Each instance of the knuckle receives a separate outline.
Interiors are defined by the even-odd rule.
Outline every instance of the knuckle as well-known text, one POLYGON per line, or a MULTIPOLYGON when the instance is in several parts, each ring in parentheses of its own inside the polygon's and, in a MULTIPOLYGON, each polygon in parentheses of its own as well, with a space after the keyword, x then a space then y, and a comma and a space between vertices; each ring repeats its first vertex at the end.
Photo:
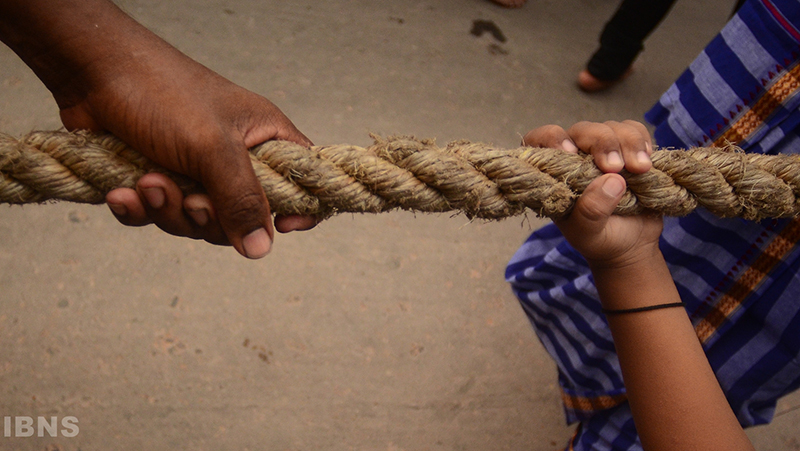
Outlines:
POLYGON ((629 119, 622 122, 622 124, 632 127, 637 131, 641 133, 641 132, 645 132, 646 134, 646 126, 642 123, 638 121, 632 120, 629 119))
POLYGON ((553 136, 561 134, 566 134, 563 128, 557 125, 553 124, 549 124, 539 128, 538 130, 541 130, 542 134, 548 136, 553 136))
POLYGON ((231 226, 255 224, 256 223, 261 224, 264 215, 266 217, 265 200, 263 194, 247 191, 249 192, 243 192, 226 202, 218 208, 220 219, 224 221, 231 226))
POLYGON ((608 129, 598 134, 597 138, 594 143, 593 142, 588 151, 593 154, 600 153, 606 154, 612 152, 620 150, 620 142, 618 136, 609 131, 608 129))
POLYGON ((581 212, 582 216, 588 220, 593 222, 601 220, 607 216, 606 210, 605 206, 593 198, 587 198, 582 206, 581 212))
POLYGON ((535 142, 536 137, 535 132, 535 130, 530 130, 532 131, 529 131, 523 136, 522 143, 523 146, 533 146, 535 142))
POLYGON ((581 128, 592 127, 598 125, 598 123, 593 122, 585 120, 584 120, 574 123, 572 127, 573 128, 581 128))
POLYGON ((625 120, 616 127, 618 135, 624 136, 630 140, 638 142, 644 142, 649 136, 647 129, 642 123, 632 120, 625 120))
POLYGON ((545 146, 554 146, 562 141, 568 136, 566 132, 561 126, 551 124, 549 125, 542 126, 528 132, 523 139, 523 144, 530 146, 544 145, 545 146))
POLYGON ((619 140, 627 144, 635 145, 636 146, 644 144, 644 137, 636 130, 627 130, 627 131, 619 133, 619 140))

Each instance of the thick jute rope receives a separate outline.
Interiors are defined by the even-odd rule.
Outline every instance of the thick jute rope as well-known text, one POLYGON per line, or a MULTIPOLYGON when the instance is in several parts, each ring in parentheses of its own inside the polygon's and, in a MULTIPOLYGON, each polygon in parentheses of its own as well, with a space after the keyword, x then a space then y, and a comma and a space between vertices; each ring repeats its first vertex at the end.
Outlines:
MULTIPOLYGON (((531 210, 538 215, 556 219, 568 213, 584 188, 601 174, 589 156, 568 154, 559 150, 523 147, 505 150, 482 144, 458 141, 439 149, 432 141, 405 137, 375 138, 374 144, 366 148, 349 145, 322 146, 309 149, 289 142, 271 141, 251 149, 252 164, 275 213, 326 216, 344 212, 375 213, 398 209, 425 212, 462 212, 471 218, 501 219, 531 210)), ((627 215, 649 211, 666 216, 683 216, 702 206, 719 217, 740 217, 753 220, 797 216, 800 210, 800 157, 787 155, 767 156, 743 153, 732 149, 697 148, 689 150, 656 150, 652 156, 653 169, 644 174, 623 173, 629 188, 615 213, 627 215)), ((202 188, 193 181, 162 169, 111 135, 57 132, 35 132, 19 139, 0 133, 0 202, 14 204, 61 200, 84 203, 102 203, 107 192, 118 187, 134 187, 137 180, 147 172, 162 172, 173 178, 185 193, 199 192, 202 188)))

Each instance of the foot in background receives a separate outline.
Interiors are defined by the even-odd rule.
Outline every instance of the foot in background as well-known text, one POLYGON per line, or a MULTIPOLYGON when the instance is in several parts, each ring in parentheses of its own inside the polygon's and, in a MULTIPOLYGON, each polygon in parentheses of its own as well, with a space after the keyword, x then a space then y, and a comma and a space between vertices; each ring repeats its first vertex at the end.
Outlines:
POLYGON ((585 69, 579 73, 577 81, 578 86, 583 92, 592 93, 603 91, 608 89, 623 81, 625 79, 633 73, 633 68, 629 67, 623 74, 621 77, 611 80, 601 80, 590 73, 589 70, 585 69))

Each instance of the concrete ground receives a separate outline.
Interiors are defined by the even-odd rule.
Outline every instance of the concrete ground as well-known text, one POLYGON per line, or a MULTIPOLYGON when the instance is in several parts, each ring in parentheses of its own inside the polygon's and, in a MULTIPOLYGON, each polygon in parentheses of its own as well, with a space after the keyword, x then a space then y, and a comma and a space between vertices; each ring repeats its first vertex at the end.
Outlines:
MULTIPOLYGON (((0 450, 403 450, 555 450, 566 442, 573 428, 565 426, 553 367, 502 277, 505 263, 529 232, 544 223, 532 216, 495 223, 470 222, 464 216, 395 214, 335 217, 310 232, 279 236, 271 255, 258 263, 241 258, 232 250, 168 236, 153 228, 132 229, 119 225, 105 207, 63 204, 0 208, 0 415, 75 417, 80 423, 77 437, 0 438, 0 450)), ((639 119, 725 21, 734 1, 681 2, 651 39, 629 80, 606 94, 588 96, 575 89, 573 79, 593 50, 604 20, 610 16, 618 0, 533 0, 521 10, 504 10, 484 0, 313 1, 241 0, 119 0, 119 4, 140 21, 191 56, 238 83, 273 100, 317 144, 369 144, 369 132, 481 141, 512 148, 528 128, 549 123, 568 125, 579 120, 639 119), (494 21, 507 40, 469 34, 475 19, 494 21)), ((32 73, 6 48, 0 48, 0 130, 13 134, 60 127, 54 102, 32 73)), ((800 395, 781 401, 774 424, 749 432, 758 450, 800 450, 800 395)))

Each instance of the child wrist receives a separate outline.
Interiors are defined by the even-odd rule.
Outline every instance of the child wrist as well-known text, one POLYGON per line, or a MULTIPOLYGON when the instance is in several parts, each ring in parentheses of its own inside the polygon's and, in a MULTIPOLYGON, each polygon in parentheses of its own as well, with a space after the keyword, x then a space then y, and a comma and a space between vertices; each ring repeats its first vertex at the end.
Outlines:
POLYGON ((651 265, 660 265, 664 263, 664 259, 657 242, 652 245, 643 246, 620 255, 613 258, 586 258, 588 264, 593 273, 598 272, 624 272, 632 270, 637 271, 641 268, 651 265))

